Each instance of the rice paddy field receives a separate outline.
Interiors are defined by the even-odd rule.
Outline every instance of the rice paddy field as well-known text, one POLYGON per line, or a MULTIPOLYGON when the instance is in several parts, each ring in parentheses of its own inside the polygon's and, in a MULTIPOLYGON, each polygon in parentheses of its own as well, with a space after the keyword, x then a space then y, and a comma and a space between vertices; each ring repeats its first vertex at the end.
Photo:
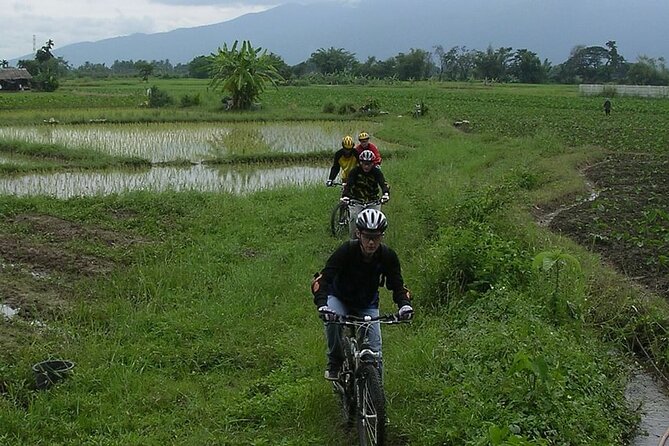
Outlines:
MULTIPOLYGON (((391 85, 282 87, 266 91, 254 111, 223 111, 220 92, 210 91, 206 81, 170 79, 148 83, 129 79, 100 81, 68 80, 54 93, 23 92, 0 95, 0 445, 351 445, 358 439, 342 420, 337 399, 322 374, 325 363, 323 329, 308 291, 311 278, 343 240, 330 236, 328 218, 340 192, 324 184, 342 136, 367 130, 384 157, 382 168, 391 189, 391 201, 382 208, 391 223, 384 240, 400 255, 404 277, 413 294, 416 317, 411 325, 384 330, 384 380, 389 419, 386 445, 656 445, 667 428, 664 377, 669 374, 668 204, 669 135, 666 131, 667 100, 614 97, 611 116, 604 116, 602 97, 579 97, 577 86, 484 85, 476 83, 398 83, 391 85), (43 390, 37 387, 32 366, 49 358, 70 360, 75 366, 63 381, 43 390), (174 97, 199 94, 203 102, 195 107, 146 108, 146 90, 154 84, 174 97), (381 105, 379 115, 326 113, 348 103, 358 108, 372 99, 381 105), (413 118, 414 104, 422 102, 429 108, 425 115, 413 118)), ((394 311, 388 291, 381 291, 382 312, 394 311)))

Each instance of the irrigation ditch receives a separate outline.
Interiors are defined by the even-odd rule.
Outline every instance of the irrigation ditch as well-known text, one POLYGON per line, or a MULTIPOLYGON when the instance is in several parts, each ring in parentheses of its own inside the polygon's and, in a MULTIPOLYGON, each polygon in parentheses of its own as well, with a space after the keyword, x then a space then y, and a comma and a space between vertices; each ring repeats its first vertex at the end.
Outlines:
MULTIPOLYGON (((669 300, 669 259, 663 258, 663 253, 669 253, 669 186, 666 178, 669 162, 665 157, 643 153, 631 154, 611 154, 603 161, 589 166, 581 172, 586 186, 586 195, 570 202, 560 204, 550 210, 539 212, 535 216, 538 224, 565 235, 601 255, 617 269, 652 292, 669 300)), ((666 367, 655 363, 643 346, 639 344, 637 354, 640 359, 630 377, 626 390, 626 397, 631 407, 639 409, 642 415, 638 436, 633 440, 632 446, 657 446, 669 432, 669 378, 666 367)))

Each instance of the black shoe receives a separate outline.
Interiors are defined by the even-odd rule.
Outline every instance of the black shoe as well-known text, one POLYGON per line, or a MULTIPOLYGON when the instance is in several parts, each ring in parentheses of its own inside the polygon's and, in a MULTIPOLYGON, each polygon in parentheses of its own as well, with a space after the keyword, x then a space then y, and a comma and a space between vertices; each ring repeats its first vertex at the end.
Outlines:
POLYGON ((329 366, 326 370, 324 374, 324 378, 327 380, 335 381, 339 379, 340 368, 329 366))

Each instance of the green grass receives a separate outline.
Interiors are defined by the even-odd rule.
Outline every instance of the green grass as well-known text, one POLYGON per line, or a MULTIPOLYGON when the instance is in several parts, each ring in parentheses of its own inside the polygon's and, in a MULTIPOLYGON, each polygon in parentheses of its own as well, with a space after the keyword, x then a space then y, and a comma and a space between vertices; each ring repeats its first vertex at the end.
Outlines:
MULTIPOLYGON (((632 289, 587 251, 533 224, 529 211, 533 206, 584 190, 574 168, 602 156, 602 151, 586 144, 604 145, 596 104, 561 87, 479 87, 472 85, 405 85, 394 87, 309 87, 266 92, 261 111, 230 114, 214 111, 210 102, 197 111, 117 109, 121 118, 178 119, 191 112, 196 120, 209 116, 233 120, 322 119, 321 104, 377 97, 390 114, 374 118, 380 127, 373 137, 414 149, 384 159, 383 171, 391 186, 391 201, 384 208, 391 224, 385 241, 399 252, 406 281, 414 293, 417 315, 413 325, 384 330, 385 382, 388 400, 390 445, 451 445, 522 444, 623 445, 632 437, 637 415, 624 404, 626 326, 619 320, 631 304, 661 316, 667 307, 656 300, 634 296, 632 289), (550 312, 552 282, 531 266, 535 254, 560 247, 580 259, 586 295, 581 320, 550 312), (588 137, 571 145, 572 114, 593 115, 579 131, 588 137), (397 116, 409 112, 415 99, 425 99, 431 113, 421 120, 397 116), (476 132, 465 135, 450 126, 454 119, 471 119, 476 132)), ((302 189, 284 188, 245 196, 205 193, 137 193, 63 201, 35 198, 0 197, 1 234, 18 231, 11 218, 28 213, 50 215, 141 240, 120 250, 90 238, 66 249, 96 255, 120 265, 104 277, 73 277, 57 273, 46 283, 67 289, 67 304, 56 314, 34 314, 47 325, 42 329, 20 320, 3 325, 14 338, 0 354, 0 442, 15 445, 148 445, 159 444, 350 445, 355 441, 351 433, 335 422, 339 410, 329 385, 322 378, 325 339, 308 291, 311 278, 339 243, 328 235, 329 210, 336 199, 331 189, 316 186, 302 189), (75 360, 74 376, 44 393, 30 390, 30 365, 50 356, 75 360)), ((42 111, 64 121, 73 116, 99 115, 99 111, 65 106, 42 111)), ((665 109, 661 101, 616 100, 640 108, 641 119, 665 109)), ((133 91, 133 84, 78 84, 69 90, 133 91)), ((633 150, 649 139, 631 131, 623 149, 633 150)), ((190 84, 163 83, 174 91, 189 91, 190 84)), ((383 292, 383 310, 392 311, 388 292, 383 292)), ((17 122, 35 112, 30 106, 17 122)))

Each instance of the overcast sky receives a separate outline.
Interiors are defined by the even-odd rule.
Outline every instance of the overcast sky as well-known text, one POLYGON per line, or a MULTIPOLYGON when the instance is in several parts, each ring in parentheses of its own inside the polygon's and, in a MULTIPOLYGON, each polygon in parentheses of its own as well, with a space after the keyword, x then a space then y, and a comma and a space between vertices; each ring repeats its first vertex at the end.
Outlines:
POLYGON ((99 40, 136 33, 154 33, 217 23, 233 19, 244 14, 263 11, 283 3, 293 3, 308 4, 329 0, 66 0, 62 1, 46 0, 0 0, 0 59, 10 60, 33 53, 33 37, 34 35, 36 48, 40 48, 49 39, 53 40, 55 48, 74 43, 99 40))

